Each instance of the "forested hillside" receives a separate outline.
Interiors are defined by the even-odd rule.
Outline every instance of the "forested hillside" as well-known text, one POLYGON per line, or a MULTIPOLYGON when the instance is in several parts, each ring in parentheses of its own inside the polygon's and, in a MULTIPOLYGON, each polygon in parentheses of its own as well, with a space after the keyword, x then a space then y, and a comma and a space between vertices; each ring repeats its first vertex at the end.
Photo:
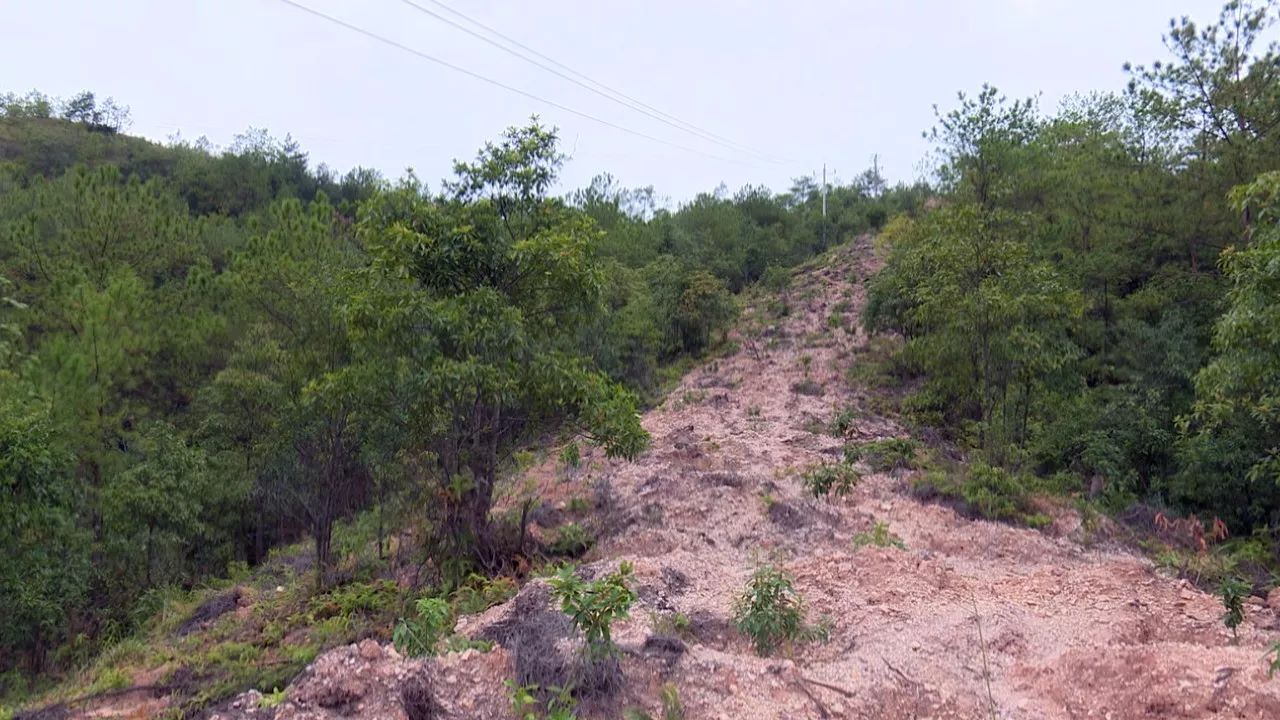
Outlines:
POLYGON ((718 344, 736 312, 735 292, 823 250, 827 240, 873 229, 923 200, 924 188, 886 188, 878 177, 831 190, 824 222, 816 184, 808 180, 780 196, 761 188, 707 193, 674 209, 658 206, 653 190, 625 191, 607 176, 563 199, 554 195, 561 156, 555 131, 536 122, 509 130, 433 190, 411 175, 393 182, 361 168, 340 177, 312 163, 295 143, 252 130, 223 151, 202 142, 161 145, 122 133, 128 110, 85 94, 65 102, 33 93, 0 101, 0 469, 0 676, 9 691, 71 669, 148 624, 170 595, 261 562, 273 547, 306 537, 314 544, 319 588, 334 584, 331 540, 335 523, 376 507, 380 545, 408 518, 431 529, 420 552, 440 584, 506 567, 522 529, 488 515, 498 479, 512 466, 512 454, 546 437, 579 438, 631 457, 646 445, 635 413, 685 361, 718 344))
POLYGON ((888 265, 872 283, 867 326, 906 338, 895 367, 898 375, 924 380, 906 407, 919 421, 943 427, 980 458, 1033 485, 1037 477, 1069 490, 1087 490, 1118 511, 1140 500, 1222 520, 1231 534, 1257 539, 1256 553, 1275 562, 1280 511, 1280 438, 1273 392, 1280 369, 1277 347, 1275 221, 1280 160, 1280 52, 1274 39, 1277 5, 1231 2, 1216 23, 1173 22, 1165 40, 1172 57, 1128 68, 1131 80, 1125 93, 1081 95, 1048 114, 1033 100, 1010 101, 988 86, 939 117, 932 134, 940 157, 945 206, 923 218, 895 220, 881 237, 888 265))
MULTIPOLYGON (((1280 698, 1259 680, 1280 658, 1280 327, 1280 0, 1230 0, 1214 22, 1171 21, 1166 57, 1128 66, 1128 87, 1072 96, 1054 109, 983 85, 935 113, 931 182, 891 185, 874 170, 829 190, 807 176, 785 191, 719 188, 671 205, 653 188, 626 188, 603 170, 587 188, 565 189, 558 131, 534 118, 497 136, 439 182, 317 165, 297 143, 252 128, 229 145, 129 136, 129 109, 87 92, 64 101, 34 92, 0 95, 0 710, 145 690, 173 717, 200 714, 253 687, 252 712, 285 703, 285 685, 324 651, 364 639, 392 642, 333 651, 383 678, 441 667, 407 657, 445 655, 452 703, 513 704, 523 717, 617 717, 621 698, 682 707, 664 672, 690 662, 691 707, 753 714, 784 697, 787 717, 828 717, 832 697, 887 716, 1106 716, 1178 716, 1233 708, 1242 717, 1270 717, 1280 698), (549 667, 558 639, 581 652, 549 667), (610 632, 617 620, 631 643, 623 654, 610 632)), ((413 718, 404 689, 368 690, 413 718)))

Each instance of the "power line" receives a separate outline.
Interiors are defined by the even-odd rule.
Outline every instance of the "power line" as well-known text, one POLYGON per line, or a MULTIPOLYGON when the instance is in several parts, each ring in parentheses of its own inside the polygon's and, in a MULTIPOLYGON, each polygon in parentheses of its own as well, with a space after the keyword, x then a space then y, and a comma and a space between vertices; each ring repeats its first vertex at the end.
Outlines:
POLYGON ((644 103, 593 79, 462 13, 437 0, 429 0, 433 4, 455 15, 518 48, 545 61, 545 63, 509 47, 425 7, 413 0, 400 0, 416 10, 451 26, 500 50, 583 88, 610 101, 637 112, 677 129, 697 136, 726 148, 755 155, 770 162, 779 162, 768 155, 687 122, 644 103))
POLYGON ((372 39, 473 78, 508 91, 628 134, 716 160, 729 163, 752 164, 748 161, 725 158, 659 138, 609 121, 542 97, 480 74, 426 53, 312 8, 291 0, 279 0, 279 2, 372 39))

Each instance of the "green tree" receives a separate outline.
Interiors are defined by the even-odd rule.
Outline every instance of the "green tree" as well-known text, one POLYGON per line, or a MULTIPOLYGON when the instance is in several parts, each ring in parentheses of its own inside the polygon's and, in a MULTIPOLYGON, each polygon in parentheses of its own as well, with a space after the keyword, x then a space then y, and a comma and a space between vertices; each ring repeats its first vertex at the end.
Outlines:
POLYGON ((634 397, 593 368, 573 347, 574 327, 590 320, 600 309, 600 282, 592 247, 598 236, 590 220, 545 196, 560 162, 554 133, 535 125, 509 131, 500 144, 487 146, 474 164, 458 163, 448 195, 432 202, 412 182, 375 199, 363 210, 359 228, 374 261, 349 305, 365 355, 394 380, 395 393, 411 399, 406 431, 413 444, 432 453, 439 467, 435 493, 441 544, 437 557, 452 573, 472 563, 492 564, 500 560, 488 520, 501 463, 523 438, 564 419, 581 435, 603 444, 608 454, 632 458, 648 440, 639 424, 634 397))
POLYGON ((73 456, 60 446, 46 407, 20 399, 30 391, 0 376, 0 614, 6 619, 0 625, 0 647, 25 652, 31 671, 38 673, 45 669, 47 650, 66 638, 69 620, 80 614, 88 595, 90 575, 88 536, 76 523, 82 496, 75 482, 73 456))
POLYGON ((1280 399, 1274 393, 1280 385, 1280 312, 1275 301, 1280 295, 1280 173, 1270 172, 1233 192, 1233 205, 1241 212, 1248 211, 1255 220, 1249 245, 1225 251, 1220 262, 1229 284, 1227 307, 1214 328, 1214 357, 1196 378, 1196 404, 1186 426, 1194 441, 1219 448, 1217 458, 1237 458, 1235 463, 1219 467, 1214 476, 1224 496, 1235 504, 1244 521, 1280 523, 1280 399))

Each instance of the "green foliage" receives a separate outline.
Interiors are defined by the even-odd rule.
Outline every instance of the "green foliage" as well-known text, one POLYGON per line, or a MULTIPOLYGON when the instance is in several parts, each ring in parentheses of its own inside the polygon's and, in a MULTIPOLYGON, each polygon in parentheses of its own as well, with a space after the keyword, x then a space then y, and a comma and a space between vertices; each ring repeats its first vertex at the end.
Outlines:
POLYGON ((870 530, 857 533, 853 539, 854 548, 861 548, 869 545, 882 548, 889 547, 905 550, 906 546, 902 539, 890 531, 888 525, 883 521, 876 521, 870 530))
POLYGON ((1268 677, 1273 678, 1280 670, 1280 642, 1277 642, 1271 649, 1268 654, 1271 656, 1268 668, 1268 677))
POLYGON ((454 608, 443 598, 426 597, 418 600, 415 605, 416 617, 403 619, 397 624, 393 633, 392 641, 398 651, 407 656, 414 657, 434 654, 438 643, 453 630, 455 619, 454 608))
POLYGON ((836 437, 844 437, 853 427, 859 415, 858 411, 853 408, 849 408, 840 411, 830 424, 830 433, 836 437))
POLYGON ((801 482, 808 492, 816 499, 829 499, 833 495, 837 498, 842 498, 851 492, 860 480, 860 476, 851 465, 844 463, 826 463, 812 467, 800 475, 801 482))
POLYGON ((512 680, 504 681, 509 693, 512 711, 519 720, 575 720, 576 703, 569 688, 540 688, 536 685, 519 686, 512 680), (546 695, 546 700, 541 700, 539 696, 541 690, 547 691, 541 694, 546 695))
POLYGON ((560 462, 566 467, 575 469, 579 467, 581 461, 581 457, 578 444, 574 441, 564 447, 560 454, 560 462))
POLYGON ((1036 511, 1030 502, 1031 494, 1024 479, 1003 469, 978 461, 970 464, 961 475, 951 474, 941 471, 930 471, 912 481, 915 495, 928 499, 939 497, 958 502, 963 510, 982 518, 1026 525, 1037 529, 1051 524, 1052 519, 1036 511))
POLYGON ((768 656, 784 645, 823 639, 827 631, 823 625, 811 626, 806 624, 802 597, 795 589, 793 578, 782 569, 766 564, 757 568, 741 594, 735 599, 732 612, 736 627, 751 640, 758 655, 768 656))
POLYGON ((508 577, 487 578, 473 573, 452 593, 451 598, 455 611, 460 615, 475 614, 513 598, 518 590, 515 580, 508 577))
MULTIPOLYGON (((1274 528, 1280 513, 1275 454, 1276 416, 1268 388, 1276 384, 1275 341, 1276 163, 1280 156, 1280 99, 1274 92, 1280 49, 1269 38, 1277 18, 1275 2, 1231 2, 1215 21, 1175 20, 1164 38, 1170 57, 1130 68, 1128 92, 1071 97, 1054 116, 1043 116, 1033 101, 1008 101, 988 85, 938 116, 938 127, 929 135, 936 145, 944 194, 937 208, 917 218, 894 218, 876 240, 885 268, 868 282, 867 328, 901 335, 905 347, 894 361, 903 379, 919 378, 902 407, 913 420, 939 427, 997 467, 1049 476, 1064 474, 1105 482, 1109 504, 1145 500, 1223 519, 1234 528, 1274 528)), ((986 476, 971 500, 1006 518, 1014 511, 991 497, 1017 495, 1007 482, 986 476)))
POLYGON ((562 568, 550 581, 554 596, 559 600, 562 611, 568 615, 584 639, 588 661, 598 661, 616 656, 617 649, 612 640, 611 630, 613 621, 628 617, 629 610, 637 596, 627 583, 633 571, 632 564, 623 561, 618 570, 599 580, 590 582, 581 581, 570 567, 562 568))
POLYGON ((268 709, 275 708, 283 704, 287 698, 287 694, 285 690, 278 687, 271 692, 262 694, 259 703, 260 708, 268 709))
POLYGON ((1244 601, 1250 593, 1251 589, 1249 584, 1237 578, 1231 577, 1223 580, 1218 589, 1220 598, 1225 610, 1222 620, 1225 626, 1231 630, 1233 639, 1237 639, 1237 629, 1244 619, 1244 601))
POLYGON ((558 527, 553 538, 548 547, 549 552, 555 556, 571 558, 578 558, 585 554, 594 544, 594 538, 588 530, 578 523, 571 522, 558 527))
POLYGON ((873 472, 884 472, 896 470, 913 469, 919 443, 909 438, 887 438, 844 447, 844 456, 847 463, 865 462, 873 472))

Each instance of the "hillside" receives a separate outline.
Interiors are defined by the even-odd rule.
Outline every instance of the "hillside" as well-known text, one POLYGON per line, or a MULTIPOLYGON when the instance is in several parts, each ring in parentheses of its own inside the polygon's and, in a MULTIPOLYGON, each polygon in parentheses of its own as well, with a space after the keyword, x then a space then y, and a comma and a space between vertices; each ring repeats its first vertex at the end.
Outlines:
MULTIPOLYGON (((623 652, 619 690, 581 703, 579 717, 617 717, 628 707, 661 716, 664 684, 674 685, 686 718, 871 718, 1276 717, 1280 710, 1280 683, 1268 680, 1265 654, 1280 627, 1280 601, 1250 600, 1237 643, 1222 624, 1220 600, 1171 575, 1121 543, 1121 527, 1087 527, 1072 506, 1047 499, 1037 501, 1053 522, 1041 531, 970 517, 949 506, 916 498, 925 448, 909 468, 877 471, 860 462, 861 481, 845 498, 815 501, 798 480, 806 468, 839 461, 843 447, 905 437, 880 391, 843 370, 873 360, 867 337, 856 329, 872 255, 866 238, 839 249, 796 276, 787 317, 768 320, 760 339, 697 368, 643 421, 654 447, 634 463, 607 462, 588 452, 578 473, 551 458, 527 471, 553 511, 536 518, 534 531, 546 534, 572 514, 602 534, 580 567, 583 575, 601 577, 625 561, 634 562, 638 602, 614 631, 623 652), (824 637, 760 658, 733 624, 731 608, 757 563, 771 560, 793 576, 810 621, 829 623, 824 637), (847 409, 841 437, 828 432, 833 418, 847 409)), ((388 643, 369 640, 325 653, 270 704, 255 692, 223 704, 210 718, 448 717, 511 718, 507 681, 518 676, 550 682, 571 662, 570 630, 547 596, 545 580, 533 579, 512 600, 458 621, 459 633, 498 641, 491 651, 472 649, 423 660, 403 659, 388 643)), ((126 717, 154 713, 166 703, 162 698, 131 704, 117 698, 81 707, 70 717, 99 717, 110 708, 126 717)), ((758 296, 747 317, 759 317, 771 298, 758 296)))

